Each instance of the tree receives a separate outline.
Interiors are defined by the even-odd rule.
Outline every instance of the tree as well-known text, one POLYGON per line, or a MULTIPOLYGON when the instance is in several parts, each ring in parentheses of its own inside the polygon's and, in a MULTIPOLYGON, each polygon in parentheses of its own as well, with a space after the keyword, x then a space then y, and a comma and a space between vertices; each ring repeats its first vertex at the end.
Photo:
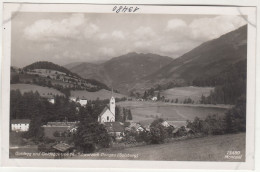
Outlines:
POLYGON ((150 127, 151 141, 151 143, 156 144, 163 143, 165 139, 167 136, 167 134, 166 127, 165 127, 161 124, 163 121, 164 120, 160 118, 155 120, 151 123, 150 127))
POLYGON ((245 132, 246 130, 246 96, 244 95, 242 95, 237 101, 236 105, 226 113, 225 117, 226 127, 226 132, 228 133, 241 132, 245 132))
POLYGON ((81 150, 85 153, 93 152, 97 149, 101 148, 105 148, 109 147, 111 140, 111 138, 107 132, 104 125, 96 122, 90 123, 87 121, 83 121, 81 122, 80 122, 76 133, 74 136, 75 145, 81 150))
POLYGON ((143 100, 144 98, 146 100, 148 96, 147 92, 145 91, 143 96, 143 100))
POLYGON ((129 108, 128 113, 127 119, 129 120, 133 120, 132 114, 130 109, 129 108))
POLYGON ((158 92, 157 97, 158 102, 161 98, 160 93, 161 92, 158 92))

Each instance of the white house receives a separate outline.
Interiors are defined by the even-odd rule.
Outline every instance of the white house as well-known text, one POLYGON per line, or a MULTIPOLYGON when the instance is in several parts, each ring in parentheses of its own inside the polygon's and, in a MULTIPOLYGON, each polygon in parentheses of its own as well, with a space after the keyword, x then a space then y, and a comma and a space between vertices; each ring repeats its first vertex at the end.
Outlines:
POLYGON ((153 102, 154 101, 157 101, 157 97, 152 97, 153 102))
POLYGON ((13 119, 15 120, 11 120, 11 129, 12 131, 21 132, 25 132, 29 130, 30 120, 28 119, 13 119))
POLYGON ((55 99, 53 98, 48 98, 48 101, 53 104, 55 103, 55 99))
POLYGON ((98 122, 100 123, 111 122, 115 122, 115 98, 112 96, 110 100, 110 108, 106 107, 105 107, 101 113, 98 118, 98 122))
POLYGON ((83 98, 81 99, 79 99, 78 102, 79 102, 81 106, 86 106, 87 104, 87 99, 83 98))
POLYGON ((167 121, 163 121, 161 124, 165 127, 167 127, 171 126, 167 121))

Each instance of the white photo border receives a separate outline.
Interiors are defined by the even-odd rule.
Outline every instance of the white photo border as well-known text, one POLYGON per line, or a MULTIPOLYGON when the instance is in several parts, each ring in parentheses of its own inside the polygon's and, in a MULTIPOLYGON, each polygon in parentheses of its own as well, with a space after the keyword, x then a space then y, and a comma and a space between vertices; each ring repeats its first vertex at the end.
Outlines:
POLYGON ((18 159, 9 159, 9 129, 10 85, 10 72, 11 50, 11 13, 19 10, 19 12, 61 12, 94 13, 115 13, 112 10, 115 5, 100 5, 78 4, 26 4, 6 3, 3 8, 4 12, 3 21, 4 21, 3 42, 2 75, 2 94, 1 98, 2 108, 2 117, 1 121, 2 133, 2 152, 1 159, 3 166, 22 167, 60 167, 101 168, 129 168, 176 169, 232 169, 241 169, 248 170, 254 168, 255 124, 255 118, 256 72, 256 7, 234 7, 192 6, 160 6, 138 5, 126 5, 129 6, 137 6, 141 9, 135 13, 142 14, 203 14, 226 15, 246 15, 249 22, 248 27, 247 61, 247 108, 246 141, 246 162, 212 162, 176 161, 153 161, 107 160, 69 160, 65 159, 59 160, 18 159))

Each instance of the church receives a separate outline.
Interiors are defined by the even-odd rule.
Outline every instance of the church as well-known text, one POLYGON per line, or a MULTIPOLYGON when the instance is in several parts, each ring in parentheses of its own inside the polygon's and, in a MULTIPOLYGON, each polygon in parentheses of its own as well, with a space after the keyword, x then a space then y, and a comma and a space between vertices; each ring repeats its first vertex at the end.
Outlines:
POLYGON ((112 96, 110 100, 109 107, 109 108, 106 106, 98 117, 98 122, 101 123, 111 122, 115 122, 115 98, 112 96))

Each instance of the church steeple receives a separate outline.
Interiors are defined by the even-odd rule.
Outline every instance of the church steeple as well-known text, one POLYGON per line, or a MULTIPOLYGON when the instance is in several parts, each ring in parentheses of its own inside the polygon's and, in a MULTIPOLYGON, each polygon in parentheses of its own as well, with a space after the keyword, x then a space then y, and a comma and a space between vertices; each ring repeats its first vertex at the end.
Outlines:
POLYGON ((113 87, 112 89, 112 93, 110 101, 110 110, 115 116, 115 98, 113 96, 113 87))

